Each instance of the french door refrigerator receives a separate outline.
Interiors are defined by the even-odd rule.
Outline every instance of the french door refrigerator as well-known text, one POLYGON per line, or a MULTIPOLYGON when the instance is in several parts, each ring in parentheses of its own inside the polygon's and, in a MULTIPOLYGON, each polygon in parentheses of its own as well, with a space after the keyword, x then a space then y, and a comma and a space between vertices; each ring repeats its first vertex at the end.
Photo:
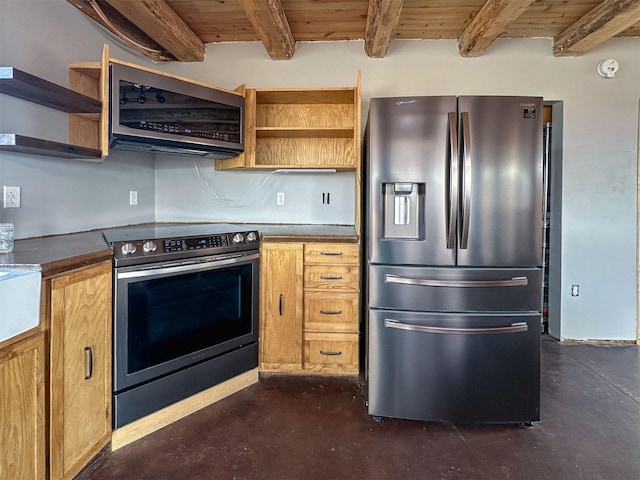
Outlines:
POLYGON ((366 291, 368 412, 373 416, 465 423, 530 423, 539 419, 542 232, 542 98, 534 97, 445 96, 439 97, 372 98, 365 134, 366 213, 366 291))

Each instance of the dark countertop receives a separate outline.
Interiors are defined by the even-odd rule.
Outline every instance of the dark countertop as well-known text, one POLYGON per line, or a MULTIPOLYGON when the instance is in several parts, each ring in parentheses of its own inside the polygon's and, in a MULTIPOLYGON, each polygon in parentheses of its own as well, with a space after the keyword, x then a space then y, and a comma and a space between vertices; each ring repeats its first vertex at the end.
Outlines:
POLYGON ((72 269, 112 259, 112 249, 105 241, 100 230, 85 232, 18 240, 14 241, 14 252, 6 254, 0 254, 0 267, 42 267, 42 277, 49 277, 72 269))
POLYGON ((274 242, 326 242, 355 243, 359 240, 354 226, 344 225, 312 225, 290 224, 243 224, 248 229, 256 229, 260 232, 262 240, 274 242))
MULTIPOLYGON (((14 252, 6 254, 0 254, 0 267, 7 268, 42 268, 42 277, 49 277, 72 269, 112 259, 112 249, 103 238, 102 230, 92 231, 18 240, 14 241, 14 252)), ((358 242, 358 236, 353 226, 337 225, 266 224, 237 224, 239 230, 259 230, 263 241, 293 242, 358 242)))

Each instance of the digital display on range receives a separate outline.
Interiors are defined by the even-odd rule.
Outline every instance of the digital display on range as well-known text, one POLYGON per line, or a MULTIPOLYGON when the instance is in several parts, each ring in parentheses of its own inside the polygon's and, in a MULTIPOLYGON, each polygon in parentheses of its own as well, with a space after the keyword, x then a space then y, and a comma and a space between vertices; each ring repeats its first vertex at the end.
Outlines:
POLYGON ((208 239, 206 238, 199 238, 195 239, 186 239, 185 242, 186 244, 189 249, 200 248, 204 248, 208 246, 208 239))

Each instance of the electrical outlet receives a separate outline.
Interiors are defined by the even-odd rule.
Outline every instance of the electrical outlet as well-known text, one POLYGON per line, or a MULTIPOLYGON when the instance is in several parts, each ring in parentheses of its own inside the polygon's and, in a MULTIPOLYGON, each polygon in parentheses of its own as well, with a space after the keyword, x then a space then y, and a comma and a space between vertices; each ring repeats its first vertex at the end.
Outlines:
POLYGON ((326 205, 329 205, 330 203, 330 192, 323 192, 322 195, 322 203, 326 205))
POLYGON ((277 192, 276 201, 276 205, 280 206, 284 206, 285 204, 285 192, 277 192))
POLYGON ((129 202, 131 206, 134 206, 138 204, 138 192, 134 190, 130 190, 130 193, 129 202))
POLYGON ((19 208, 21 205, 21 198, 20 191, 22 189, 18 186, 4 186, 3 196, 4 202, 4 208, 19 208))
POLYGON ((571 285, 571 296, 574 297, 578 297, 579 295, 579 286, 578 284, 575 284, 571 285))

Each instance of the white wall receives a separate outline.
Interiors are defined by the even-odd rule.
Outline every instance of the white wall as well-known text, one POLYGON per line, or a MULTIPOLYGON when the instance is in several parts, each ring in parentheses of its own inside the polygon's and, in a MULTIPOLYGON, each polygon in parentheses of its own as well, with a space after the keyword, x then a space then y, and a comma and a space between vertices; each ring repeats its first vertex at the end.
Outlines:
POLYGON ((159 154, 156 158, 156 202, 156 220, 161 222, 176 221, 211 221, 261 223, 331 224, 342 225, 353 225, 355 216, 354 194, 355 190, 355 174, 351 172, 321 173, 306 174, 302 173, 271 171, 242 172, 230 171, 215 171, 212 160, 181 158, 159 154), (285 192, 285 206, 276 206, 276 192, 285 192), (322 204, 322 193, 330 193, 330 204, 322 204))
MULTIPOLYGON (((0 222, 15 222, 16 238, 23 238, 93 229, 111 226, 153 221, 155 192, 153 156, 127 153, 112 154, 102 165, 64 159, 4 152, 0 152, 0 184, 21 186, 21 209, 0 209, 0 222), (136 208, 129 206, 129 190, 138 190, 140 202, 136 208)), ((64 0, 0 0, 0 65, 14 67, 61 85, 67 85, 67 65, 69 61, 99 61, 106 38, 98 27, 83 19, 84 15, 64 0)), ((0 132, 21 134, 67 143, 67 115, 22 100, 0 95, 0 132)), ((136 60, 134 56, 113 44, 113 55, 128 60, 136 60)))
MULTIPOLYGON (((636 203, 638 104, 640 93, 640 38, 613 39, 582 57, 554 58, 550 39, 497 40, 481 58, 460 58, 454 41, 394 41, 386 59, 369 59, 363 52, 362 42, 300 43, 291 61, 271 61, 261 44, 208 45, 205 63, 155 64, 142 57, 134 57, 134 62, 230 88, 243 83, 250 87, 306 87, 355 85, 358 70, 362 71, 363 125, 370 97, 405 95, 477 94, 539 95, 550 101, 563 101, 562 229, 562 280, 560 294, 561 337, 576 339, 635 339, 636 317, 635 285, 636 203), (615 79, 603 79, 595 72, 599 60, 615 57, 622 66, 615 79), (570 297, 570 284, 580 284, 580 297, 570 297)), ((112 44, 112 56, 130 61, 132 56, 116 46, 111 37, 89 24, 83 15, 63 0, 0 0, 0 64, 14 64, 55 81, 64 82, 66 60, 97 58, 103 41, 112 44)), ((155 171, 149 166, 153 180, 155 220, 176 219, 183 211, 185 220, 222 218, 249 221, 255 210, 229 210, 225 202, 214 201, 210 192, 194 175, 194 166, 175 159, 157 157, 155 171), (182 209, 171 202, 177 185, 182 192, 188 191, 189 202, 182 209)), ((111 192, 109 183, 125 183, 130 177, 113 164, 123 165, 124 156, 110 155, 105 164, 120 181, 101 182, 102 172, 64 166, 64 177, 71 176, 75 182, 91 182, 101 197, 113 199, 116 215, 129 224, 132 217, 129 207, 117 207, 128 186, 118 193, 111 192)), ((200 174, 215 186, 229 192, 238 189, 234 202, 256 191, 261 173, 216 173, 211 165, 201 165, 200 174)), ((37 160, 33 157, 0 155, 0 176, 12 182, 18 171, 28 200, 30 187, 27 175, 17 164, 28 161, 36 169, 60 160, 37 160)), ((46 228, 30 226, 47 220, 48 212, 31 211, 29 218, 17 216, 26 226, 17 226, 18 232, 53 233, 46 228)), ((280 186, 281 177, 273 174, 264 185, 267 203, 280 186)), ((321 209, 311 214, 289 212, 295 220, 314 221, 327 213, 321 209)), ((75 211, 80 218, 71 228, 94 221, 88 213, 95 205, 75 211)), ((278 211, 267 205, 263 212, 268 219, 289 219, 278 211)), ((64 192, 69 206, 79 203, 83 193, 64 192)), ((330 188, 345 188, 340 174, 330 188)), ((57 195, 48 191, 46 201, 53 201, 57 195)), ((145 173, 139 172, 139 181, 146 184, 145 173)), ((53 185, 62 185, 62 179, 54 178, 53 185)), ((297 182, 313 181, 300 176, 297 182)), ((108 203, 101 199, 100 206, 106 208, 108 203)))

